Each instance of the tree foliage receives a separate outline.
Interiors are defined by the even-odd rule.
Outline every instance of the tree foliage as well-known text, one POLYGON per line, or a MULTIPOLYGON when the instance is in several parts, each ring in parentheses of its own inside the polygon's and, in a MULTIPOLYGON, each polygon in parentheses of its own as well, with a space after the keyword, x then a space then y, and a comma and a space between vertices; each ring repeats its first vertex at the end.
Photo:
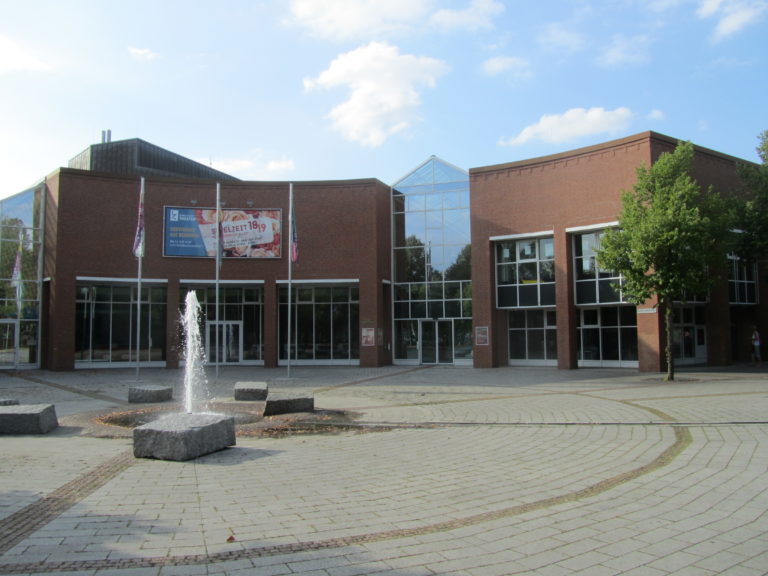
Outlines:
POLYGON ((721 243, 728 235, 729 224, 726 207, 722 198, 711 190, 704 191, 691 175, 694 152, 693 144, 680 142, 672 153, 665 153, 650 167, 640 166, 637 170, 637 180, 632 190, 622 192, 622 209, 619 219, 619 229, 606 231, 598 253, 600 267, 619 273, 622 277, 621 290, 626 301, 641 304, 654 296, 665 311, 667 340, 666 349, 668 379, 674 379, 671 330, 672 309, 675 301, 685 301, 686 296, 705 293, 710 284, 709 267, 722 263, 725 253, 721 243))
POLYGON ((758 155, 759 155, 762 161, 763 165, 768 164, 768 130, 764 130, 758 137, 760 141, 760 143, 757 148, 758 155))
POLYGON ((746 197, 738 207, 736 226, 743 232, 737 236, 738 246, 736 250, 739 256, 754 261, 764 260, 768 255, 768 129, 759 135, 760 143, 756 150, 763 161, 762 165, 744 164, 739 167, 739 175, 745 186, 746 197))

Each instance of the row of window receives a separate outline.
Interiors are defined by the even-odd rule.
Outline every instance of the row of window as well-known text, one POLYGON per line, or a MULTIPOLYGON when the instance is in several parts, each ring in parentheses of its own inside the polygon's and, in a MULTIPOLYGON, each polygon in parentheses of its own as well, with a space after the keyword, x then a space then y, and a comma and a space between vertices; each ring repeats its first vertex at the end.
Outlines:
MULTIPOLYGON (((587 365, 591 362, 629 363, 638 361, 636 308, 630 305, 595 308, 587 308, 579 310, 577 318, 577 356, 579 361, 587 365)), ((524 361, 529 362, 554 363, 557 358, 557 320, 555 310, 523 310, 512 310, 508 314, 508 357, 510 362, 524 361)))
MULTIPOLYGON (((498 308, 527 308, 555 306, 555 267, 553 237, 501 241, 496 243, 496 291, 498 308)), ((621 292, 622 278, 614 272, 600 268, 597 259, 602 232, 572 235, 575 278, 575 301, 576 305, 616 304, 625 302, 621 292)), ((731 261, 729 280, 730 302, 734 304, 757 304, 757 290, 756 267, 755 263, 747 263, 734 257, 731 261)))
MULTIPOLYGON (((141 292, 141 306, 137 306, 137 287, 130 285, 81 285, 77 288, 75 361, 80 365, 134 362, 137 356, 142 361, 166 361, 166 330, 167 314, 165 286, 144 286, 141 292), (136 330, 140 324, 141 330, 137 353, 136 330), (137 322, 137 313, 140 309, 141 322, 137 322)), ((291 344, 288 343, 288 290, 284 286, 279 289, 280 311, 279 322, 280 360, 287 360, 289 348, 293 360, 356 361, 359 357, 359 290, 357 286, 327 287, 298 287, 292 294, 291 344)), ((218 358, 224 362, 263 362, 263 288, 226 287, 219 290, 219 311, 216 315, 216 293, 213 287, 181 287, 181 303, 189 290, 195 290, 201 307, 200 323, 202 333, 209 326, 206 355, 211 362, 218 358)))
POLYGON ((470 281, 456 282, 449 282, 411 283, 398 284, 394 285, 394 315, 396 319, 411 318, 415 319, 422 318, 472 318, 472 290, 470 281))

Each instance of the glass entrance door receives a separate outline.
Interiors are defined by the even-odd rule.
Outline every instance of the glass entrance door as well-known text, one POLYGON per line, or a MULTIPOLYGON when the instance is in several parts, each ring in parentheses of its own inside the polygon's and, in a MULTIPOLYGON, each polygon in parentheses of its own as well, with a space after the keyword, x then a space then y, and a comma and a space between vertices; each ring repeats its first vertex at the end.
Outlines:
POLYGON ((17 348, 17 322, 14 320, 4 320, 0 322, 0 368, 14 368, 18 365, 17 348))
POLYGON ((213 321, 207 323, 206 338, 206 356, 208 364, 237 364, 241 362, 242 358, 242 322, 229 322, 225 321, 217 322, 213 321))
POLYGON ((453 324, 451 320, 421 320, 421 364, 452 364, 454 360, 453 351, 453 324))

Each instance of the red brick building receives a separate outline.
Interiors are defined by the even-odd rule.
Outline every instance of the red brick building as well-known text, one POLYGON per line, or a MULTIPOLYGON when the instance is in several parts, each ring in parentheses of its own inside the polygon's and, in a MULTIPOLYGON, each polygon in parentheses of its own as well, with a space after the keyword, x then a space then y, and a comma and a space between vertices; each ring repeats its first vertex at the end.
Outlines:
MULTIPOLYGON (((136 309, 141 315, 141 361, 147 365, 177 367, 180 358, 179 313, 187 291, 195 289, 203 306, 208 330, 220 330, 220 352, 210 347, 216 338, 209 338, 208 360, 226 364, 276 365, 286 359, 287 327, 289 185, 285 183, 221 182, 220 195, 223 219, 249 223, 266 214, 274 227, 270 240, 272 252, 236 257, 233 250, 225 252, 219 272, 219 317, 215 308, 216 259, 209 253, 178 254, 172 235, 184 236, 191 227, 174 232, 173 217, 216 213, 216 183, 212 181, 154 178, 146 180, 144 211, 146 239, 142 268, 142 304, 137 306, 137 260, 131 252, 137 225, 140 178, 62 168, 46 179, 44 294, 45 303, 41 366, 55 370, 123 364, 135 360, 136 309)), ((295 363, 327 362, 376 366, 390 362, 385 352, 389 336, 390 298, 390 188, 375 179, 328 182, 306 182, 294 184, 294 203, 299 243, 299 260, 293 264, 291 289, 296 333, 295 363), (360 347, 361 328, 373 328, 375 339, 360 347)))
MULTIPOLYGON (((595 253, 603 230, 617 225, 622 191, 633 188, 637 166, 649 165, 678 143, 669 137, 648 132, 543 158, 464 170, 432 157, 391 187, 375 179, 294 183, 293 192, 300 258, 289 259, 289 182, 242 182, 138 139, 92 146, 30 190, 0 201, 0 368, 39 367, 53 370, 137 366, 177 367, 182 357, 179 320, 186 293, 196 291, 204 313, 203 324, 208 362, 271 367, 287 363, 377 366, 388 364, 461 364, 479 366, 540 365, 564 368, 614 366, 663 371, 664 321, 651 302, 639 307, 625 302, 614 286, 621 279, 597 267, 595 253), (144 180, 145 249, 140 271, 133 249, 142 176, 144 180), (223 224, 217 241, 216 210, 218 196, 223 224), (224 250, 217 269, 216 246, 224 250)), ((764 269, 733 256, 708 295, 676 308, 673 346, 677 363, 721 365, 748 360, 750 325, 768 326, 764 269)), ((727 195, 738 190, 737 158, 696 147, 693 174, 700 184, 727 195)))
MULTIPOLYGON (((636 167, 650 165, 664 152, 671 152, 678 142, 660 134, 648 132, 594 146, 545 157, 470 170, 472 239, 473 319, 476 338, 473 363, 477 368, 511 364, 552 365, 567 369, 583 366, 627 366, 655 372, 664 369, 664 319, 651 302, 639 307, 626 303, 611 285, 620 280, 609 271, 597 269, 595 253, 601 231, 616 225, 621 208, 620 190, 630 190, 636 179, 636 167)), ((766 326, 766 288, 759 284, 756 265, 732 259, 730 270, 718 271, 719 280, 706 299, 681 306, 676 314, 674 351, 677 362, 721 365, 748 358, 750 326, 757 318, 766 326)), ((738 191, 740 184, 737 174, 737 158, 696 147, 693 176, 702 185, 727 195, 738 191)))

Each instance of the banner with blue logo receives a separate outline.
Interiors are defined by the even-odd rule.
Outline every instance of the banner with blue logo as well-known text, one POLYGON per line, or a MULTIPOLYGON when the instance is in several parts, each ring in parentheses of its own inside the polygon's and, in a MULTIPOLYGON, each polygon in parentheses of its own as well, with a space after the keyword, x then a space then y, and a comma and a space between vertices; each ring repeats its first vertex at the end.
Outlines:
POLYGON ((282 209, 231 209, 221 210, 220 238, 217 242, 218 227, 215 208, 166 207, 164 215, 164 256, 177 257, 215 257, 217 244, 222 248, 222 256, 226 258, 281 258, 281 235, 282 209))

